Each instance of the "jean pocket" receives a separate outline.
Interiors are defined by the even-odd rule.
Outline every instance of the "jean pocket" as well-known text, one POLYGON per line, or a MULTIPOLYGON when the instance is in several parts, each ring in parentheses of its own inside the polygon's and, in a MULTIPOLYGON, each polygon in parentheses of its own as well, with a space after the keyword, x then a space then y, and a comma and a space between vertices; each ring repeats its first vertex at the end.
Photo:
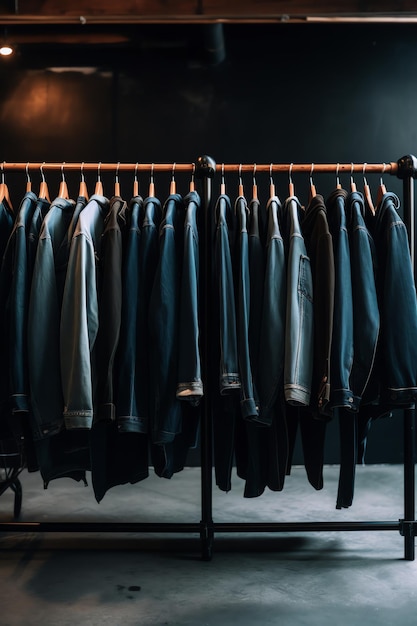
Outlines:
POLYGON ((300 295, 305 297, 311 302, 313 302, 313 288, 311 266, 310 258, 304 255, 300 255, 299 263, 298 286, 298 291, 300 295))

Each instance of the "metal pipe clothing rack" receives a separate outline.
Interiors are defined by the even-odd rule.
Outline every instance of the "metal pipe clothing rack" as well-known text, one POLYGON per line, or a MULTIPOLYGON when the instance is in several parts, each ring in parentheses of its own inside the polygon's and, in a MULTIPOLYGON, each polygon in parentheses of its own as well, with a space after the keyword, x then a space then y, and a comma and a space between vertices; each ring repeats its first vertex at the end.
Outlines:
MULTIPOLYGON (((195 164, 81 163, 5 163, 1 166, 2 182, 6 171, 27 171, 40 170, 42 175, 44 171, 60 170, 64 178, 64 171, 97 171, 99 179, 101 171, 128 171, 136 173, 146 171, 151 173, 151 183, 153 172, 188 172, 202 181, 203 221, 204 234, 201 247, 201 295, 202 299, 201 340, 203 378, 205 382, 205 394, 202 401, 201 457, 201 519, 199 523, 81 522, 22 522, 0 523, 0 532, 68 532, 199 533, 201 541, 201 553, 204 560, 211 560, 215 533, 256 533, 346 531, 398 531, 404 538, 404 555, 406 560, 415 560, 415 538, 417 531, 417 522, 415 518, 415 408, 404 409, 404 518, 397 521, 315 522, 218 523, 213 521, 212 506, 212 458, 213 454, 212 437, 212 369, 210 361, 211 331, 208 316, 211 281, 213 269, 211 243, 212 180, 216 171, 216 163, 211 157, 201 156, 195 164)), ((417 177, 417 159, 409 154, 396 162, 377 164, 334 163, 330 164, 222 164, 222 172, 265 172, 286 172, 291 176, 292 172, 319 173, 378 173, 395 175, 403 181, 403 198, 404 220, 408 232, 413 269, 416 276, 414 182, 417 177)))

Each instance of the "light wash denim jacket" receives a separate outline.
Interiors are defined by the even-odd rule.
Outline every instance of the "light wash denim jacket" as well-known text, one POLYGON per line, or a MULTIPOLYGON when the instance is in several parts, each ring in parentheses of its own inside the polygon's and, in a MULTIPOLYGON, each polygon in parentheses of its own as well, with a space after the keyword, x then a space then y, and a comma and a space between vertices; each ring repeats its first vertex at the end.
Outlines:
POLYGON ((308 256, 300 226, 298 212, 302 209, 297 197, 293 196, 287 199, 283 208, 283 214, 287 223, 287 244, 288 248, 287 277, 286 325, 285 340, 284 383, 284 392, 286 401, 294 405, 308 406, 310 402, 314 347, 313 286, 310 260, 308 256))
POLYGON ((64 418, 66 429, 91 428, 93 420, 93 392, 95 372, 94 359, 94 347, 99 325, 98 298, 98 269, 101 238, 104 228, 104 220, 109 208, 109 201, 101 195, 93 195, 85 208, 80 214, 72 239, 68 266, 65 283, 61 315, 60 336, 61 370, 62 386, 64 401, 64 418))

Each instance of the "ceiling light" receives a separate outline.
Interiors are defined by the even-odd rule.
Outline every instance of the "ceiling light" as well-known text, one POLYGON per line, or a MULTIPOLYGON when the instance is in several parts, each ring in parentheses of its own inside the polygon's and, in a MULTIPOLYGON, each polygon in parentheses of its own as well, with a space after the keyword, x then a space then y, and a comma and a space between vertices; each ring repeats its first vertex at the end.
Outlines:
POLYGON ((14 51, 12 47, 8 44, 3 44, 0 48, 0 55, 5 56, 10 56, 14 51))

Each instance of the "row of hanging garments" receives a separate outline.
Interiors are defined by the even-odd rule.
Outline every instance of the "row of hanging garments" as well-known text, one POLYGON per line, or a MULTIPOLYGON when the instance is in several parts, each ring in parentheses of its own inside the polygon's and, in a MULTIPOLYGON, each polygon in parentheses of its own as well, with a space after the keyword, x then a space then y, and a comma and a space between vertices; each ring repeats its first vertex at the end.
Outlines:
POLYGON ((323 486, 323 460, 326 426, 330 418, 339 420, 341 464, 337 508, 350 506, 353 499, 355 464, 363 458, 367 434, 372 420, 413 404, 417 393, 417 307, 406 229, 398 213, 399 199, 381 184, 375 210, 368 194, 336 188, 326 201, 310 184, 310 197, 304 207, 295 194, 290 174, 288 197, 281 203, 271 178, 267 206, 260 204, 255 184, 250 202, 246 199, 241 179, 235 200, 227 194, 224 178, 211 215, 213 272, 208 311, 201 311, 200 290, 201 267, 199 241, 203 225, 200 197, 192 184, 184 197, 177 193, 174 179, 165 201, 157 199, 152 176, 146 199, 140 196, 135 182, 132 200, 123 200, 117 179, 112 199, 105 198, 100 179, 90 199, 83 180, 76 200, 70 200, 64 177, 57 198, 50 203, 45 179, 38 194, 28 189, 14 215, 5 183, 0 191, 1 205, 0 338, 1 421, 25 438, 29 468, 39 469, 45 483, 65 475, 81 481, 90 469, 96 499, 100 501, 112 486, 145 479, 152 465, 158 475, 168 478, 185 466, 189 449, 197 446, 201 401, 206 389, 200 359, 200 327, 203 314, 208 326, 213 401, 214 462, 217 486, 230 491, 233 464, 245 483, 244 496, 260 496, 266 488, 280 492, 291 469, 295 439, 299 429, 308 479, 317 490, 323 486))
POLYGON ((158 475, 168 478, 184 468, 188 450, 196 446, 199 426, 199 402, 203 392, 199 359, 197 297, 199 266, 197 218, 201 200, 192 183, 190 191, 184 198, 177 194, 173 184, 164 205, 154 194, 153 182, 146 200, 137 194, 128 203, 116 194, 109 200, 104 196, 101 181, 89 199, 83 186, 76 201, 69 199, 67 186, 61 187, 57 198, 49 203, 45 180, 39 194, 27 190, 15 215, 4 195, 1 204, 2 263, 0 276, 1 328, 1 421, 9 426, 17 437, 25 437, 29 469, 40 469, 45 485, 54 479, 66 476, 85 481, 85 471, 91 470, 95 496, 99 502, 110 487, 147 478, 150 464, 158 475))
POLYGON ((267 488, 280 491, 291 468, 296 436, 299 429, 308 480, 315 489, 323 488, 323 469, 326 426, 330 419, 338 419, 340 436, 340 473, 336 507, 345 508, 352 505, 356 464, 363 461, 367 437, 373 419, 392 415, 392 409, 412 407, 417 396, 417 315, 416 296, 406 228, 399 214, 399 198, 387 191, 381 178, 375 208, 366 179, 364 193, 358 192, 352 177, 349 192, 342 189, 338 177, 336 188, 326 200, 318 193, 310 176, 310 196, 304 207, 295 194, 290 172, 289 194, 283 203, 278 197, 271 177, 269 199, 264 211, 260 205, 255 180, 253 198, 248 203, 240 183, 237 198, 233 204, 223 185, 215 208, 216 234, 215 238, 216 298, 212 314, 218 325, 214 335, 219 337, 216 359, 220 364, 218 390, 214 415, 214 448, 217 485, 224 491, 231 489, 232 466, 235 459, 238 474, 245 482, 245 497, 259 496, 267 488))

